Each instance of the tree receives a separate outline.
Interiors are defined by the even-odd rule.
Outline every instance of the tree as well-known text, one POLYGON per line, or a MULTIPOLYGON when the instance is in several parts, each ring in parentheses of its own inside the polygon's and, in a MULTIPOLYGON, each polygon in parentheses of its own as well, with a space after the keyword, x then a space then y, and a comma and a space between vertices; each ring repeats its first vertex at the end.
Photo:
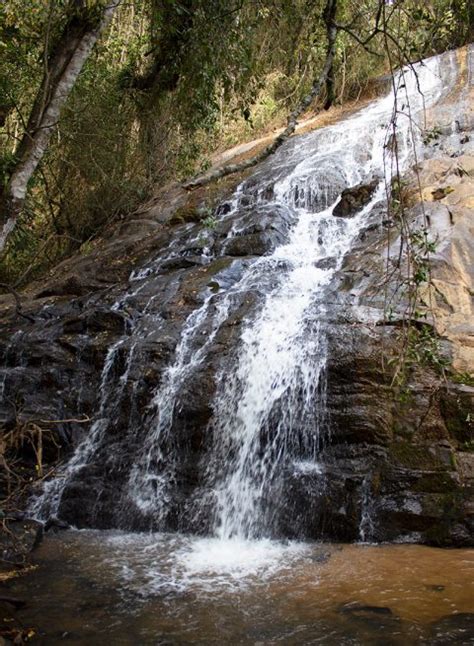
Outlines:
POLYGON ((29 182, 47 149, 62 109, 84 65, 100 35, 109 23, 121 0, 113 0, 104 5, 92 5, 85 0, 71 0, 69 6, 69 18, 61 35, 49 55, 41 84, 38 90, 25 130, 14 156, 15 161, 7 182, 0 194, 0 253, 5 246, 8 236, 13 230, 23 207, 29 182))

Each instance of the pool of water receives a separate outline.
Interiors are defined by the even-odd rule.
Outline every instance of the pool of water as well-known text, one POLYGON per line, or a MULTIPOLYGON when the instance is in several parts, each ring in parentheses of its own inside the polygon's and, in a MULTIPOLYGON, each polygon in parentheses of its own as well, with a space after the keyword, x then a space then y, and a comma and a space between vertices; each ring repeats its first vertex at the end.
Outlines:
POLYGON ((142 644, 147 645, 204 644, 326 644, 330 645, 351 644, 474 644, 474 550, 444 550, 414 545, 335 545, 268 541, 221 540, 162 534, 144 535, 91 531, 72 531, 47 537, 36 553, 37 570, 14 581, 9 592, 28 601, 18 615, 24 626, 36 627, 39 644, 142 644))

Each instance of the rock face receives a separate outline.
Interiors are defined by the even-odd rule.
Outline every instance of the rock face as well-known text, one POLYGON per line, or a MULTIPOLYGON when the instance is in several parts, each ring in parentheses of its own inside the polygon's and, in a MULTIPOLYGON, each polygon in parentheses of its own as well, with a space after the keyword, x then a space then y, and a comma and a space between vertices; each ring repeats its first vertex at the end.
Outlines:
MULTIPOLYGON (((144 530, 155 528, 206 533, 211 531, 214 511, 202 488, 216 428, 213 418, 218 375, 233 373, 242 332, 259 314, 267 296, 289 269, 282 258, 257 280, 251 271, 259 259, 285 243, 296 220, 293 208, 324 209, 343 191, 334 216, 351 217, 370 201, 379 183, 368 183, 344 190, 338 175, 336 196, 321 182, 305 181, 302 189, 288 184, 289 208, 273 200, 275 180, 282 176, 285 153, 294 168, 298 162, 294 141, 271 162, 261 167, 247 182, 236 209, 232 199, 222 201, 211 217, 201 221, 179 191, 166 195, 136 221, 124 224, 111 239, 88 256, 65 262, 45 284, 30 286, 23 308, 36 322, 19 319, 8 296, 1 300, 0 420, 5 430, 43 428, 43 469, 56 461, 58 443, 66 457, 80 444, 70 463, 66 485, 52 490, 42 515, 56 515, 74 526, 144 530), (130 507, 127 488, 144 485, 133 469, 148 454, 150 474, 140 504, 130 507), (152 491, 168 491, 158 479, 169 465, 173 465, 169 496, 159 518, 151 504, 152 491), (246 275, 245 289, 228 291, 246 275)), ((403 379, 394 380, 398 356, 404 347, 403 300, 391 319, 387 321, 385 295, 397 290, 397 278, 386 279, 386 238, 392 227, 384 206, 379 203, 341 266, 323 256, 316 270, 338 269, 326 289, 319 323, 327 328, 328 358, 325 377, 326 410, 318 457, 323 470, 286 469, 275 532, 280 535, 345 540, 408 540, 440 545, 473 545, 474 532, 473 384, 467 373, 473 370, 472 291, 472 199, 474 162, 471 129, 466 126, 438 138, 417 170, 422 180, 424 215, 415 203, 409 217, 415 226, 424 216, 439 242, 431 258, 432 284, 428 295, 434 300, 435 317, 422 325, 421 331, 442 335, 441 351, 450 368, 441 376, 438 356, 405 362, 403 379), (433 196, 438 186, 453 188, 436 201, 433 196)), ((278 411, 274 411, 262 443, 271 441, 278 424, 278 411)), ((389 260, 395 266, 398 253, 396 229, 394 225, 389 260)), ((38 455, 25 447, 24 459, 34 463, 38 455)))
MULTIPOLYGON (((472 298, 474 243, 473 211, 474 207, 474 151, 461 144, 458 156, 453 158, 450 154, 438 154, 436 158, 428 159, 421 163, 417 171, 422 187, 423 208, 431 234, 436 243, 431 259, 432 290, 430 296, 436 304, 435 326, 438 333, 449 340, 451 345, 453 367, 460 373, 471 372, 474 364, 474 313, 472 298), (437 201, 435 193, 439 185, 444 186, 444 196, 437 201)), ((409 181, 415 182, 413 171, 409 181)))
POLYGON ((343 190, 340 201, 333 210, 333 214, 337 217, 349 217, 353 216, 363 207, 368 204, 379 183, 379 180, 375 179, 368 183, 365 183, 349 188, 343 190))
MULTIPOLYGON (((385 246, 375 226, 361 235, 360 245, 347 256, 328 299, 337 303, 331 312, 330 359, 328 369, 328 404, 331 423, 331 444, 325 448, 328 463, 334 465, 327 489, 322 496, 320 527, 329 537, 335 533, 351 540, 359 537, 372 537, 378 540, 414 540, 440 545, 472 545, 474 538, 474 384, 472 377, 474 366, 474 311, 472 297, 474 285, 474 219, 474 157, 462 129, 453 134, 449 129, 425 154, 426 158, 406 176, 407 198, 412 201, 411 224, 414 230, 427 228, 429 239, 437 241, 430 257, 431 286, 421 289, 420 303, 431 304, 427 337, 440 335, 438 352, 455 373, 454 381, 447 375, 440 379, 438 361, 441 357, 408 363, 403 391, 394 397, 393 372, 387 357, 398 357, 403 332, 396 314, 392 321, 387 321, 380 285, 384 282, 383 255, 385 246), (434 193, 438 186, 450 187, 442 199, 436 200, 434 193), (422 187, 421 196, 416 188, 418 180, 422 187), (353 518, 363 519, 358 527, 353 518), (381 347, 387 358, 381 358, 381 347)), ((297 482, 298 491, 317 491, 316 483, 297 482)), ((399 245, 395 235, 390 262, 394 267, 399 245)), ((431 121, 438 124, 445 114, 431 111, 431 121)), ((397 287, 385 280, 385 293, 393 293, 397 287)))

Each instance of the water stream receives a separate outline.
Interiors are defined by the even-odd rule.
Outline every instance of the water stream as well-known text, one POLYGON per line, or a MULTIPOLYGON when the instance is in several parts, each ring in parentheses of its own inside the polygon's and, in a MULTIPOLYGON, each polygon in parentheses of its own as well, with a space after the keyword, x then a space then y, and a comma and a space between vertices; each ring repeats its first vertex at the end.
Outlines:
POLYGON ((175 534, 142 535, 87 531, 49 537, 37 554, 38 570, 14 582, 13 593, 31 601, 17 614, 24 627, 33 627, 39 637, 38 643, 100 646, 105 643, 117 645, 169 646, 189 644, 204 646, 226 643, 237 646, 303 645, 346 646, 387 644, 393 646, 443 646, 447 644, 470 645, 474 638, 474 562, 472 550, 444 550, 412 545, 372 546, 353 545, 279 544, 274 541, 220 541, 219 552, 212 545, 213 539, 198 539, 175 534))

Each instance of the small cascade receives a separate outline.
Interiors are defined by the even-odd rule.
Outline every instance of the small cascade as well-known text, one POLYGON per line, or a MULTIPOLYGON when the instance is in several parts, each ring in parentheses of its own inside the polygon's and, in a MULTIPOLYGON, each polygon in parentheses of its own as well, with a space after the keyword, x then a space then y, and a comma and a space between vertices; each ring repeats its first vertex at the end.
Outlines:
POLYGON ((110 397, 112 374, 117 355, 124 342, 123 338, 109 348, 102 371, 100 389, 100 406, 97 418, 85 438, 80 444, 62 472, 55 478, 45 483, 42 495, 32 501, 30 508, 32 514, 39 518, 57 517, 63 491, 70 479, 88 464, 93 455, 110 419, 113 418, 114 408, 119 405, 121 393, 123 389, 124 380, 119 378, 119 391, 114 390, 114 397, 110 397))
MULTIPOLYGON (((132 272, 129 292, 111 306, 118 314, 135 302, 142 303, 140 313, 123 335, 109 348, 102 371, 97 418, 59 477, 46 484, 41 495, 32 502, 32 513, 41 518, 60 515, 62 500, 91 466, 99 470, 104 459, 116 479, 107 486, 116 489, 117 508, 109 511, 109 526, 166 530, 184 527, 187 531, 202 532, 203 526, 220 539, 264 539, 278 535, 287 504, 285 489, 290 473, 319 477, 323 487, 326 466, 320 455, 330 433, 330 421, 326 415, 329 305, 326 298, 329 286, 361 233, 377 216, 375 207, 386 200, 386 181, 391 175, 391 158, 387 146, 387 130, 394 111, 394 98, 391 93, 345 121, 290 141, 238 188, 232 199, 217 208, 215 231, 185 225, 166 256, 132 272), (173 263, 205 269, 218 261, 225 261, 212 279, 203 280, 199 293, 189 295, 177 334, 175 325, 166 365, 157 383, 134 405, 138 413, 122 438, 112 440, 118 421, 137 399, 138 379, 146 366, 142 348, 160 339, 171 328, 154 282, 173 263), (186 384, 210 364, 209 418, 202 421, 202 436, 183 495, 183 464, 194 439, 176 431, 176 418, 186 403, 186 384), (333 213, 344 189, 371 182, 379 180, 369 200, 352 217, 338 217, 333 213), (254 238, 274 215, 268 252, 253 253, 243 262, 237 242, 254 238), (120 460, 112 464, 105 452, 108 440, 114 448, 122 441, 120 460), (222 354, 223 341, 238 322, 231 345, 222 354), (250 303, 245 315, 237 316, 243 304, 250 303), (171 508, 178 521, 168 521, 171 508)), ((406 71, 398 76, 398 91, 409 98, 410 112, 398 120, 397 143, 400 170, 408 168, 421 141, 421 127, 413 124, 423 107, 434 103, 445 89, 436 58, 417 68, 418 78, 406 71)), ((370 540, 373 532, 369 475, 362 486, 360 540, 370 540)), ((169 287, 172 298, 182 285, 169 287)))
POLYGON ((155 521, 159 522, 165 518, 170 500, 170 491, 174 484, 174 463, 179 457, 166 449, 170 442, 168 435, 171 429, 175 408, 178 404, 179 393, 185 381, 205 358, 207 348, 212 342, 221 322, 226 318, 226 301, 218 305, 213 329, 199 349, 194 351, 193 342, 201 330, 201 326, 205 321, 213 294, 210 290, 201 307, 191 313, 184 325, 180 341, 175 352, 175 360, 166 371, 159 389, 154 395, 152 406, 156 411, 156 415, 136 463, 132 469, 129 481, 129 496, 143 513, 152 513, 155 521))

